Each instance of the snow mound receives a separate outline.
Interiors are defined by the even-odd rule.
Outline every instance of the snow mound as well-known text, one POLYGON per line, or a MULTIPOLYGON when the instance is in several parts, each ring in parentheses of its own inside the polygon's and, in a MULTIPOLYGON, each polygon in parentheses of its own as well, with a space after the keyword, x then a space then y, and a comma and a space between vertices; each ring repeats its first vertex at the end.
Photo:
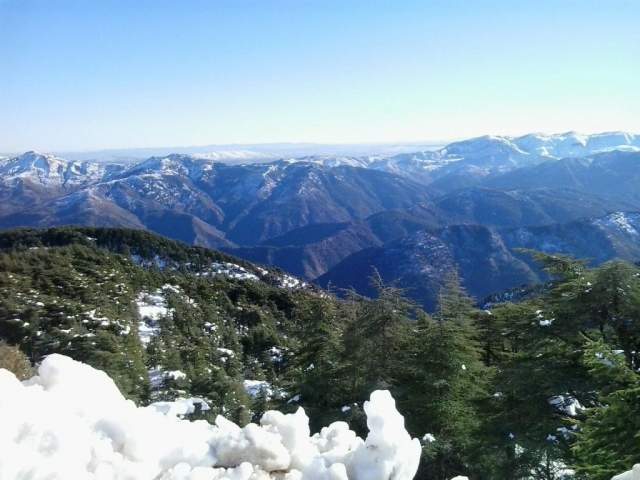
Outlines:
POLYGON ((614 480, 640 480, 640 464, 635 464, 632 470, 623 473, 615 476, 611 479, 614 480))
MULTIPOLYGON (((84 479, 91 480, 340 480, 411 480, 417 470, 421 448, 419 440, 411 438, 404 428, 404 418, 397 412, 393 398, 387 391, 375 391, 364 405, 370 432, 365 440, 357 437, 344 422, 336 422, 311 437, 307 416, 301 407, 294 415, 271 411, 265 413, 259 425, 249 424, 242 428, 219 415, 214 426, 202 420, 192 422, 179 418, 201 399, 181 399, 174 405, 163 403, 140 408, 122 396, 114 383, 105 373, 61 355, 55 354, 47 357, 38 369, 38 375, 24 382, 19 382, 12 373, 0 368, 0 478, 19 480, 45 479, 52 480, 84 479)), ((199 408, 209 408, 200 402, 199 408)))

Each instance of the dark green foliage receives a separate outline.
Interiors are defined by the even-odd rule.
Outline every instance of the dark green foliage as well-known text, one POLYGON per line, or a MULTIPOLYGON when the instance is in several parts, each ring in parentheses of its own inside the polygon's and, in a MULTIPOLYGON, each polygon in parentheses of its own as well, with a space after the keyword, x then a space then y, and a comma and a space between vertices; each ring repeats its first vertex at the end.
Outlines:
POLYGON ((398 383, 401 366, 405 364, 410 335, 409 320, 414 307, 403 295, 399 289, 383 284, 379 276, 374 275, 372 281, 377 294, 376 298, 368 300, 353 294, 347 302, 351 310, 346 321, 344 336, 345 344, 343 362, 343 368, 350 372, 352 377, 351 383, 353 392, 360 398, 366 398, 371 391, 377 389, 386 389, 398 383))
POLYGON ((438 307, 432 318, 405 298, 403 291, 373 275, 374 299, 350 293, 340 300, 316 289, 290 289, 278 287, 278 272, 261 273, 261 279, 240 280, 211 273, 211 265, 230 262, 257 273, 259 268, 213 251, 186 246, 135 230, 66 228, 42 231, 28 230, 0 233, 0 340, 16 346, 35 364, 49 353, 62 353, 107 371, 125 395, 141 403, 191 396, 204 398, 211 408, 193 416, 210 420, 220 413, 241 424, 258 419, 265 410, 275 408, 290 412, 303 405, 311 419, 312 431, 339 419, 361 434, 367 434, 363 405, 373 389, 390 389, 413 437, 425 437, 419 479, 446 480, 462 473, 474 480, 562 480, 566 466, 576 470, 578 479, 606 480, 640 459, 640 382, 638 373, 640 345, 640 268, 615 261, 593 270, 568 257, 534 254, 552 281, 531 289, 516 302, 498 304, 485 311, 477 309, 453 275, 438 296, 438 307), (136 304, 158 297, 167 313, 143 324, 136 304), (250 397, 242 384, 244 380, 268 381, 269 387, 250 397), (147 344, 141 343, 139 328, 155 328, 147 344))
POLYGON ((425 478, 446 479, 469 471, 471 465, 470 456, 475 445, 480 425, 479 403, 487 396, 486 389, 491 379, 491 370, 483 362, 477 318, 479 313, 461 287, 456 277, 451 277, 439 298, 439 308, 432 319, 423 313, 418 319, 413 338, 413 355, 409 377, 405 380, 408 385, 405 400, 402 404, 410 414, 407 420, 412 431, 431 434, 437 440, 425 443, 424 456, 421 472, 425 478))
POLYGON ((636 372, 630 368, 628 363, 620 351, 613 351, 610 346, 601 340, 587 343, 584 360, 595 381, 601 385, 601 392, 597 402, 590 410, 574 448, 577 472, 586 478, 596 480, 608 480, 614 475, 630 468, 640 457, 640 443, 638 439, 640 428, 640 378, 636 372))
POLYGON ((269 380, 277 393, 288 367, 286 354, 274 360, 271 349, 287 353, 289 343, 295 343, 295 334, 305 322, 305 304, 318 298, 313 290, 296 292, 270 285, 269 280, 277 281, 277 271, 267 275, 267 281, 237 281, 224 276, 199 275, 215 262, 230 262, 242 267, 256 269, 249 264, 206 249, 190 247, 143 232, 117 229, 64 228, 41 231, 26 230, 0 233, 0 338, 20 346, 35 363, 49 353, 62 353, 106 371, 129 398, 144 402, 173 399, 186 394, 204 398, 212 407, 205 417, 212 419, 220 412, 244 424, 259 410, 272 406, 271 400, 249 398, 241 385, 244 378, 269 380), (161 294, 169 313, 158 320, 158 333, 145 348, 138 338, 139 317, 136 302, 145 294, 161 294), (148 371, 157 373, 154 386, 150 384, 148 371), (162 372, 179 372, 176 379, 162 372))
POLYGON ((585 478, 606 479, 636 463, 639 457, 636 443, 639 426, 634 423, 637 379, 638 313, 640 306, 640 272, 636 267, 619 262, 610 262, 596 269, 587 269, 584 263, 565 257, 536 254, 537 259, 555 280, 536 297, 528 298, 518 304, 506 304, 493 308, 491 318, 483 320, 489 328, 485 331, 486 362, 491 360, 498 368, 494 387, 500 396, 487 404, 484 438, 492 438, 500 453, 492 461, 490 478, 522 478, 530 471, 536 479, 562 479, 562 465, 573 467, 585 478), (602 361, 610 350, 616 350, 615 362, 602 361), (512 434, 518 447, 509 447, 508 433, 512 434), (587 409, 567 409, 568 405, 579 405, 587 409), (564 397, 565 405, 557 403, 564 397))

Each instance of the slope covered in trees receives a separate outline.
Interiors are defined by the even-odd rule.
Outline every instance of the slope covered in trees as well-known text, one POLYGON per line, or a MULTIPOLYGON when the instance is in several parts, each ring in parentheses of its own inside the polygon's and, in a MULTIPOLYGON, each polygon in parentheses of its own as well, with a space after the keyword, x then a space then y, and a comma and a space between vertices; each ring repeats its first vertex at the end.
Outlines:
POLYGON ((21 349, 34 364, 50 353, 61 353, 107 371, 123 393, 141 405, 181 397, 203 399, 210 409, 196 408, 190 418, 212 419, 219 413, 242 425, 259 418, 265 410, 275 408, 290 414, 300 406, 308 413, 312 432, 334 421, 344 421, 361 436, 366 434, 364 402, 373 390, 388 389, 395 398, 411 435, 422 439, 422 459, 417 478, 443 480, 459 475, 492 480, 577 478, 603 480, 630 468, 640 454, 637 433, 640 348, 640 271, 636 266, 615 261, 594 269, 569 258, 537 254, 537 260, 553 281, 533 289, 516 303, 494 303, 485 311, 475 306, 453 275, 439 294, 437 311, 431 316, 405 298, 403 291, 382 282, 378 275, 372 279, 373 299, 350 293, 341 299, 296 282, 277 271, 269 271, 215 252, 183 245, 144 233, 124 230, 65 229, 44 231, 16 231, 0 235, 0 339, 21 349))

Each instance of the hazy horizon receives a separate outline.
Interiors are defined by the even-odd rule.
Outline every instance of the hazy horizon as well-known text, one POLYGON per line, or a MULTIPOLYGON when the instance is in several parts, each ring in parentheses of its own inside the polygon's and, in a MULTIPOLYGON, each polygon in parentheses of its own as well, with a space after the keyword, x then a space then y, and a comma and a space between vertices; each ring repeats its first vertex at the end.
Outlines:
MULTIPOLYGON (((407 153, 424 150, 434 150, 455 142, 484 137, 501 136, 488 133, 476 137, 454 138, 446 140, 435 140, 400 142, 321 143, 307 142, 285 142, 185 145, 138 147, 120 147, 100 149, 68 150, 27 149, 19 151, 0 151, 0 156, 14 156, 31 151, 59 156, 71 160, 97 160, 140 159, 171 154, 217 154, 232 161, 236 155, 240 161, 242 154, 252 155, 244 159, 254 161, 311 156, 386 156, 399 153, 407 153)), ((504 137, 516 138, 528 135, 561 135, 573 133, 586 136, 613 133, 639 134, 633 131, 623 131, 611 130, 595 132, 580 132, 571 130, 564 132, 527 132, 516 135, 504 135, 504 137)))

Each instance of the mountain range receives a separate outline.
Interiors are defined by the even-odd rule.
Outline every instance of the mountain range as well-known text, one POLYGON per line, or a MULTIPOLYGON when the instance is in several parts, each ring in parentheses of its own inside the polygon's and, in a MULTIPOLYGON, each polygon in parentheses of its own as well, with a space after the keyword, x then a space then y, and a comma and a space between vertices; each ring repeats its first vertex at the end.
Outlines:
POLYGON ((148 230, 191 244, 220 249, 255 262, 274 265, 312 282, 337 288, 354 288, 362 293, 370 293, 368 276, 375 268, 385 281, 396 282, 420 303, 432 309, 443 279, 457 269, 468 291, 478 298, 505 289, 542 280, 542 275, 519 249, 523 248, 574 255, 598 263, 617 257, 635 261, 640 258, 640 136, 616 132, 591 135, 568 133, 556 135, 531 134, 520 137, 487 136, 452 143, 442 148, 387 156, 315 155, 256 163, 220 163, 216 155, 169 154, 127 164, 68 160, 53 155, 30 152, 0 161, 0 228, 76 225, 125 227, 148 230))

